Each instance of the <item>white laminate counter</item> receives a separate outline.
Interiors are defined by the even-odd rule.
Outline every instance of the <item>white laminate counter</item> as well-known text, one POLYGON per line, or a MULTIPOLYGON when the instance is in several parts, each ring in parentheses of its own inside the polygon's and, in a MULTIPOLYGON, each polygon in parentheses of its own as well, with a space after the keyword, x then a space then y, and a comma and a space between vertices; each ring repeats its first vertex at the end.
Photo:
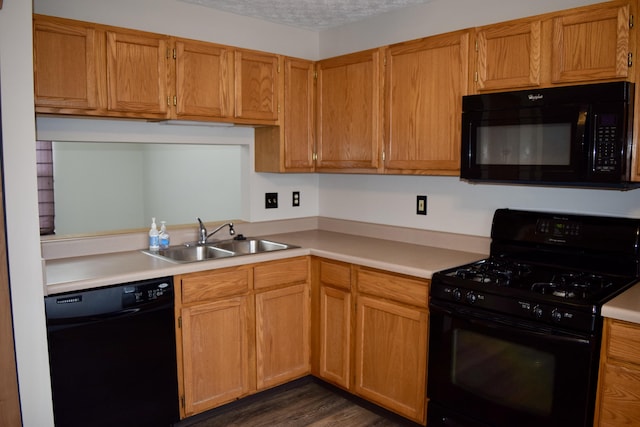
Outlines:
POLYGON ((605 304, 602 308, 602 316, 619 320, 640 324, 640 282, 616 297, 605 304))
POLYGON ((48 295, 159 277, 220 268, 238 265, 286 258, 303 255, 313 255, 419 277, 430 278, 434 272, 485 258, 486 254, 447 249, 326 231, 313 230, 264 236, 260 237, 299 246, 300 248, 274 252, 183 264, 174 263, 153 257, 138 251, 134 251, 50 260, 45 262, 45 293, 48 295))

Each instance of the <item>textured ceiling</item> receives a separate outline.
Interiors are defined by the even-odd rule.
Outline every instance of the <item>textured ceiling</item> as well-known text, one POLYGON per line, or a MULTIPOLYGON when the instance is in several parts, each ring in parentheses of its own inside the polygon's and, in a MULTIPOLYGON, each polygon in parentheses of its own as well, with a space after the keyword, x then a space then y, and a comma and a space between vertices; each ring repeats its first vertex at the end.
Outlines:
POLYGON ((311 30, 318 31, 361 20, 369 17, 412 5, 427 3, 433 0, 180 0, 185 2, 192 3, 244 16, 252 17, 272 22, 311 30))

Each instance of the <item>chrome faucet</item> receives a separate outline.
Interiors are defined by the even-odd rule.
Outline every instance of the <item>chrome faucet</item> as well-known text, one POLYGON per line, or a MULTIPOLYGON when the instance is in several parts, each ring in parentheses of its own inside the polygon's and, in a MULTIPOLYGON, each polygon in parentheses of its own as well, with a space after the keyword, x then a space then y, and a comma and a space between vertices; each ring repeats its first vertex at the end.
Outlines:
POLYGON ((205 245, 210 237, 219 231, 226 226, 230 227, 229 228, 229 233, 231 236, 235 235, 235 232, 233 223, 226 223, 218 227, 211 233, 207 234, 207 230, 202 221, 198 216, 197 220, 199 224, 198 237, 198 245, 205 245))

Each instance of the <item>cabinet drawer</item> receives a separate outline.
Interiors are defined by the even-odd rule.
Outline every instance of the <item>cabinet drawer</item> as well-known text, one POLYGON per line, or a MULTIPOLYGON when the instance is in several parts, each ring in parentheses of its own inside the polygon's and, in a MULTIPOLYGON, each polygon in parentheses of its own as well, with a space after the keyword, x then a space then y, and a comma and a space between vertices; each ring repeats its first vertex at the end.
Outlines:
POLYGON ((251 283, 251 268, 241 267, 242 268, 225 269, 202 272, 185 275, 181 277, 182 285, 182 302, 186 304, 199 301, 209 300, 236 295, 240 295, 249 291, 251 283))
POLYGON ((259 264, 254 267, 254 289, 266 288, 277 285, 288 285, 307 281, 309 272, 308 261, 306 257, 295 258, 259 264))
POLYGON ((404 303, 426 308, 428 305, 428 298, 429 280, 413 278, 384 273, 379 271, 364 269, 357 269, 357 284, 359 292, 374 295, 404 303))
POLYGON ((350 265, 342 263, 325 261, 320 261, 320 281, 325 284, 349 290, 351 287, 351 269, 350 265))
POLYGON ((609 357, 628 362, 640 365, 640 326, 625 322, 617 321, 608 321, 608 339, 607 348, 609 357))

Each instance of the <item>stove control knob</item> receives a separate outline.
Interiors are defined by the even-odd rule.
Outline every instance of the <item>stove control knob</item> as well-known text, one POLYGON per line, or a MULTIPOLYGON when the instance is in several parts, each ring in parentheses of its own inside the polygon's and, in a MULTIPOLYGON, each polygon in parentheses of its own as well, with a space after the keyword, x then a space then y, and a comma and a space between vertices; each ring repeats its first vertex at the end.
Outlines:
POLYGON ((543 311, 541 307, 537 305, 532 309, 533 316, 537 319, 539 319, 543 317, 543 311))
POLYGON ((471 291, 466 294, 466 299, 469 304, 475 304, 478 298, 477 296, 473 291, 472 293, 471 291))
POLYGON ((562 319, 562 313, 557 309, 553 309, 552 313, 551 314, 552 319, 556 322, 560 322, 562 319))
POLYGON ((461 290, 457 288, 452 291, 452 295, 455 301, 460 301, 462 297, 462 292, 460 291, 461 290))

